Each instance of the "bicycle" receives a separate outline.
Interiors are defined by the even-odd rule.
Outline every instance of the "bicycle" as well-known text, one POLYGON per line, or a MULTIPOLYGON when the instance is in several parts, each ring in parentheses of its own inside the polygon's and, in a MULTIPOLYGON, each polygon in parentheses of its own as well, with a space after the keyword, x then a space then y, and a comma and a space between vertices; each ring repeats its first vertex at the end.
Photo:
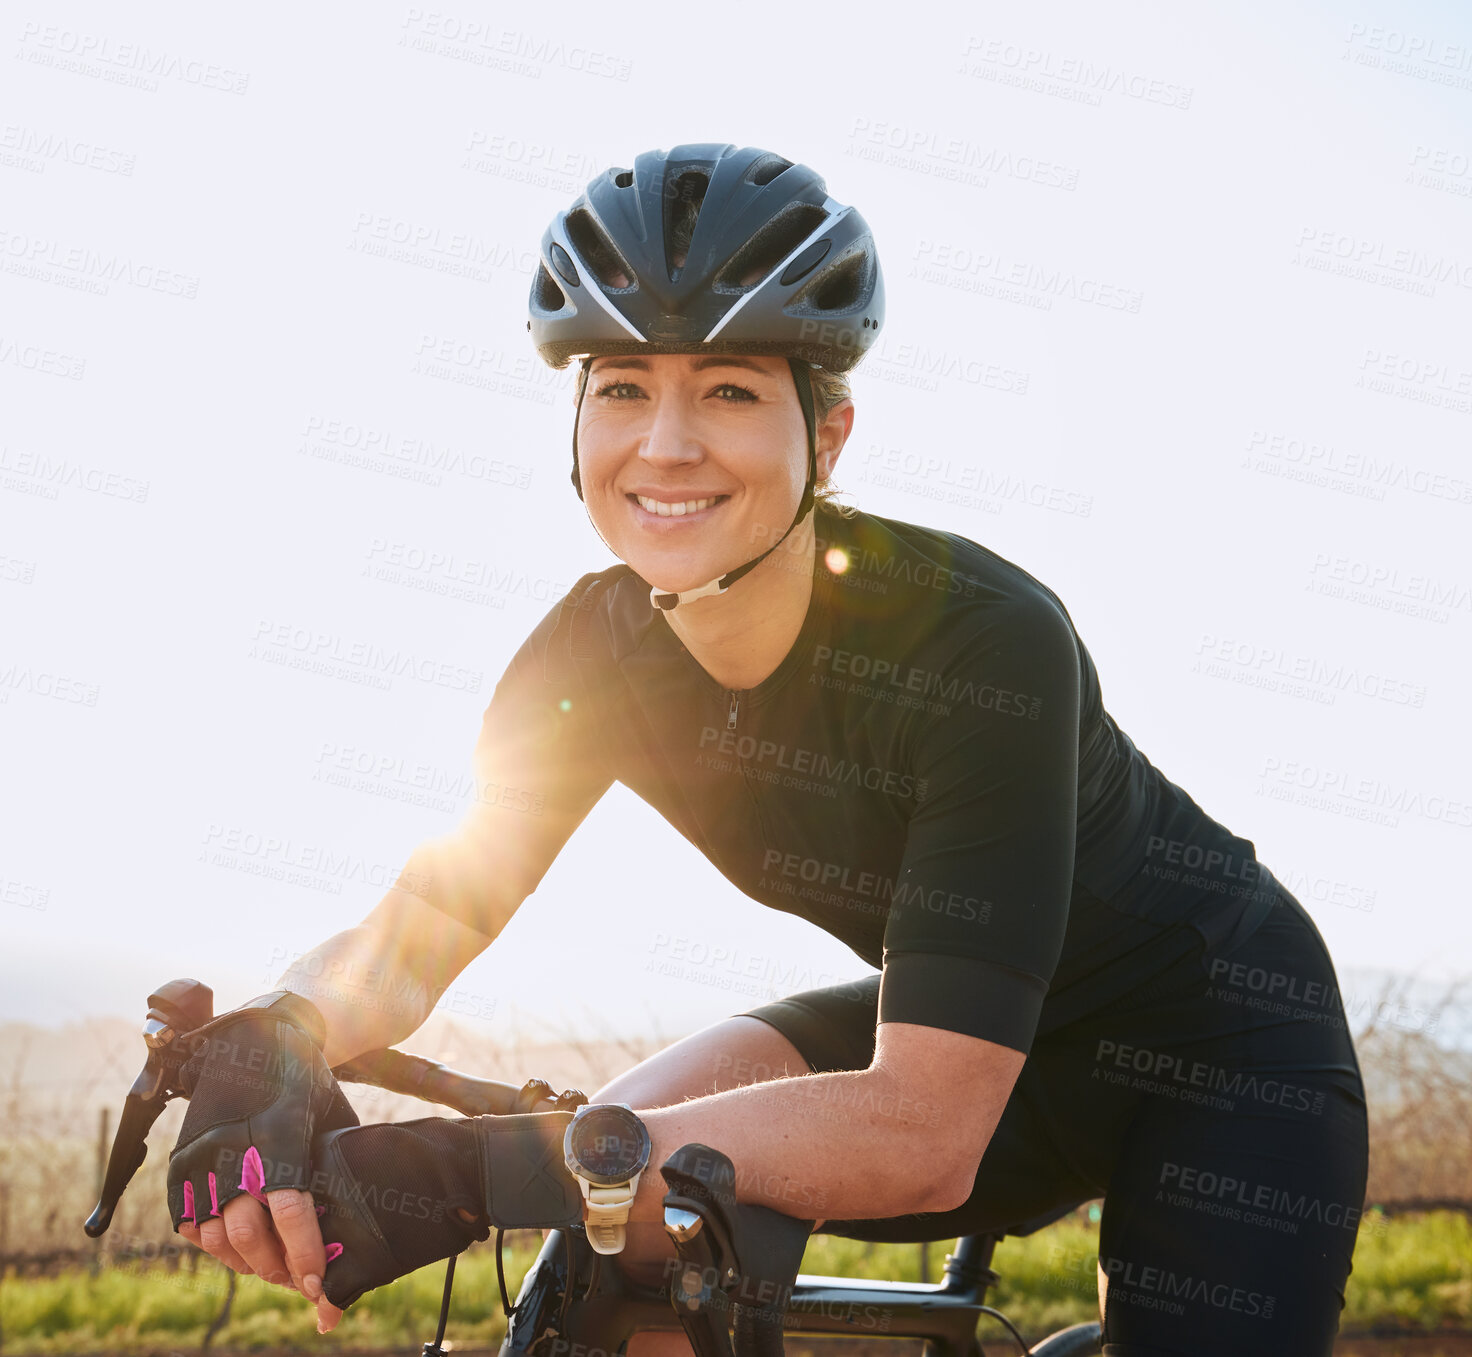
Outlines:
MULTIPOLYGON (((505 1286, 500 1233, 496 1240, 497 1271, 508 1328, 498 1357, 617 1357, 635 1331, 684 1331, 697 1357, 783 1357, 785 1335, 923 1340, 927 1357, 982 1357, 977 1327, 984 1316, 1000 1323, 1027 1357, 1089 1357, 1100 1352, 1100 1325, 1090 1322, 1065 1328, 1030 1347, 1005 1315, 985 1303, 986 1290, 998 1277, 989 1264, 1002 1235, 980 1234, 959 1238, 937 1285, 802 1275, 797 1271, 813 1224, 733 1198, 734 1167, 726 1156, 703 1145, 686 1145, 665 1160, 664 1224, 677 1253, 659 1287, 638 1286, 615 1267, 604 1269, 579 1228, 549 1232, 512 1305, 505 1286)), ((199 981, 173 980, 150 995, 143 1035, 149 1052, 144 1067, 126 1097, 97 1205, 83 1227, 93 1239, 107 1231, 118 1201, 147 1153, 146 1134, 169 1101, 184 1094, 177 1084, 178 1069, 191 1052, 189 1034, 213 1018, 213 992, 199 981)), ((519 1087, 466 1075, 429 1060, 392 1049, 358 1056, 332 1070, 338 1081, 370 1085, 452 1108, 465 1117, 578 1107, 588 1100, 579 1090, 558 1091, 534 1078, 519 1087)), ((443 1357, 456 1261, 449 1259, 436 1339, 423 1345, 422 1357, 443 1357)), ((1012 1233, 1029 1233, 1048 1221, 1021 1223, 1012 1233)))

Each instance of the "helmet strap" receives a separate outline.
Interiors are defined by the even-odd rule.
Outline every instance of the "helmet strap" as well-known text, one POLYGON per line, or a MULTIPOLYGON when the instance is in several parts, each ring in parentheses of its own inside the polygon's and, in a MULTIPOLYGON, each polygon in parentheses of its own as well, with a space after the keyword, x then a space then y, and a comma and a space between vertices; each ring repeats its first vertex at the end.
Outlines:
POLYGON ((582 359, 582 372, 572 435, 572 451, 573 455, 571 475, 571 480, 580 501, 584 500, 581 485, 577 443, 577 431, 580 418, 582 404, 590 379, 591 356, 582 359))

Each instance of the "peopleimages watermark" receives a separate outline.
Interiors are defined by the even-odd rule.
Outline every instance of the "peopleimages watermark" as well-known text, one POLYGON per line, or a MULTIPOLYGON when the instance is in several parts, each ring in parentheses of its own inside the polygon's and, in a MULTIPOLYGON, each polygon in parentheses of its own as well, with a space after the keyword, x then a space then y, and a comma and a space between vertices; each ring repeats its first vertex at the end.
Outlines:
POLYGON ((552 405, 566 382, 565 374, 551 369, 525 353, 512 352, 422 331, 415 344, 415 357, 409 368, 412 374, 545 405, 552 405))
POLYGON ((1430 574, 1405 573, 1398 567, 1318 551, 1309 572, 1308 588, 1317 595, 1374 608, 1417 620, 1424 620, 1446 625, 1455 613, 1472 612, 1472 588, 1463 580, 1440 578, 1430 574))
POLYGON ((708 726, 702 729, 698 743, 706 767, 716 767, 712 755, 732 756, 741 764, 769 764, 773 768, 804 776, 835 786, 878 791, 904 799, 923 800, 927 787, 927 780, 906 772, 865 764, 842 757, 835 758, 826 753, 748 735, 738 735, 735 731, 708 726))
POLYGON ((206 831, 199 860, 211 865, 332 894, 340 894, 344 883, 363 884, 383 890, 402 888, 414 893, 429 887, 429 873, 409 873, 402 865, 375 863, 359 855, 303 843, 286 836, 252 831, 239 826, 211 823, 206 831))
POLYGON ((1059 268, 1050 268, 1023 260, 1010 260, 990 247, 976 247, 920 237, 915 248, 909 276, 927 282, 1011 301, 1022 301, 1043 310, 1051 310, 1054 299, 1072 300, 1110 310, 1138 314, 1144 298, 1139 290, 1121 287, 1059 268))
POLYGON ((1187 1207, 1212 1215, 1297 1235, 1304 1223, 1318 1223, 1355 1232, 1364 1213, 1361 1205, 1326 1201, 1303 1192, 1252 1181, 1232 1174, 1166 1161, 1162 1163, 1156 1184, 1168 1204, 1187 1207))
POLYGON ((431 986, 415 971, 361 966, 350 958, 327 958, 316 952, 305 953, 274 945, 267 963, 267 984, 273 984, 280 962, 286 962, 286 975, 292 979, 295 991, 308 998, 320 996, 336 1002, 379 1011, 426 1015, 435 1010, 461 1017, 490 1021, 498 1006, 495 998, 445 984, 431 986))
POLYGON ((49 670, 11 662, 7 664, 0 664, 0 703, 8 702, 11 692, 22 692, 32 696, 95 708, 100 695, 100 689, 97 684, 58 674, 49 670))
POLYGON ((406 677, 456 691, 481 692, 485 674, 396 647, 387 648, 362 639, 354 640, 338 634, 267 619, 259 620, 248 657, 298 670, 311 672, 384 690, 391 688, 393 678, 406 677))
MULTIPOLYGON (((723 1053, 715 1061, 715 1072, 727 1074, 741 1086, 759 1088, 773 1103, 790 1105, 795 1102, 809 1101, 859 1113, 863 1113, 936 1127, 941 1121, 941 1106, 898 1094, 888 1089, 868 1086, 858 1077, 861 1071, 833 1071, 856 1076, 845 1079, 817 1080, 806 1078, 783 1078, 781 1073, 765 1063, 723 1053)), ((835 1120, 837 1116, 824 1117, 819 1111, 816 1118, 835 1120)))
POLYGON ((1472 197, 1472 154, 1446 147, 1417 144, 1410 158, 1411 171, 1406 177, 1405 182, 1421 187, 1440 191, 1463 198, 1472 197))
POLYGON ((1366 348, 1358 365, 1359 371, 1352 384, 1355 388, 1392 396, 1460 414, 1472 414, 1472 368, 1454 368, 1449 362, 1392 353, 1366 348))
POLYGON ((465 159, 461 163, 461 168, 497 177, 507 181, 574 194, 597 174, 598 160, 588 152, 565 151, 548 142, 477 129, 469 134, 465 159))
POLYGON ((410 6, 402 19, 399 45, 454 58, 471 64, 539 78, 544 67, 555 66, 573 72, 626 83, 632 72, 631 59, 593 49, 579 43, 569 43, 543 35, 536 35, 436 10, 410 6))
POLYGON ((767 957, 732 946, 660 931, 656 933, 644 971, 667 978, 680 979, 753 998, 765 999, 840 983, 845 977, 824 971, 820 972, 789 958, 767 957))
POLYGON ((371 578, 390 583, 397 583, 461 601, 487 603, 503 608, 507 596, 517 596, 536 603, 549 604, 569 593, 570 584, 531 574, 515 566, 499 567, 485 560, 461 557, 454 551, 374 537, 367 553, 371 578))
POLYGON ((151 482, 99 467, 89 467, 65 457, 53 457, 46 453, 20 449, 0 443, 0 486, 52 500, 57 499, 62 488, 78 489, 127 502, 144 503, 148 497, 151 482))
POLYGON ((450 814, 468 802, 539 816, 545 809, 545 793, 528 788, 479 779, 471 773, 453 773, 431 764, 324 740, 320 747, 312 780, 413 805, 427 806, 450 814))
POLYGON ((1410 787, 1391 785, 1374 776, 1355 775, 1347 770, 1269 756, 1265 761, 1260 775, 1274 799, 1287 800, 1394 826, 1402 813, 1457 827, 1472 827, 1472 803, 1437 794, 1427 795, 1410 787))
POLYGON ((1349 692, 1397 705, 1424 708, 1426 696, 1425 686, 1345 661, 1330 662, 1317 657, 1287 653, 1275 647, 1202 633, 1196 647, 1197 660, 1192 671, 1294 695, 1305 695, 1330 706, 1338 693, 1349 692))
POLYGON ((859 116, 854 119, 845 153, 872 162, 919 173, 941 180, 960 182, 976 187, 988 187, 990 175, 1073 192, 1078 186, 1079 168, 998 146, 983 144, 916 125, 859 116))
POLYGON ((52 131, 35 128, 23 123, 0 123, 0 164, 43 174, 50 163, 60 163, 131 178, 136 164, 136 154, 52 131))
POLYGON ((31 277, 39 281, 57 282, 106 295, 109 282, 118 281, 140 289, 191 300, 197 296, 200 278, 148 263, 138 263, 127 255, 100 251, 82 246, 68 246, 46 236, 36 236, 0 228, 0 269, 17 276, 31 277))
POLYGON ((825 669, 834 675, 846 677, 881 688, 885 687, 941 702, 948 708, 955 705, 970 706, 1032 721, 1039 720, 1043 699, 991 682, 982 682, 958 675, 946 676, 939 672, 908 664, 892 658, 883 658, 821 644, 815 648, 811 664, 812 669, 825 669))
POLYGON ((39 911, 44 911, 48 908, 50 897, 50 888, 7 877, 0 877, 0 904, 39 911))
POLYGON ((159 77, 234 94, 245 94, 251 74, 128 41, 115 41, 112 36, 26 21, 19 38, 26 60, 119 84, 156 92, 159 77))
POLYGON ((762 871, 790 882, 801 881, 821 892, 834 892, 834 902, 847 903, 853 897, 836 893, 847 892, 872 900, 874 909, 898 918, 904 908, 911 907, 965 921, 985 924, 990 921, 993 906, 991 901, 960 893, 947 886, 933 887, 913 878, 899 883, 891 876, 844 863, 830 862, 771 847, 764 850, 762 871))
POLYGON ((449 473, 491 485, 526 490, 532 482, 532 467, 476 450, 460 448, 441 441, 410 434, 398 434, 385 427, 355 420, 330 418, 314 414, 307 418, 299 453, 316 459, 438 487, 449 473))
POLYGON ((1436 284, 1449 283, 1461 288, 1472 288, 1472 264, 1441 253, 1432 254, 1413 247, 1391 245, 1386 242, 1341 231, 1306 225, 1300 229, 1292 262, 1351 279, 1357 279, 1426 296, 1435 296, 1436 284))
POLYGON ((24 370, 71 380, 83 380, 88 360, 0 334, 0 363, 24 370))
POLYGON ((1325 1102, 1325 1091, 1286 1080, 1218 1066, 1199 1060, 1188 1060, 1177 1052, 1140 1047, 1100 1037, 1096 1048, 1094 1077, 1112 1084, 1120 1084, 1145 1092, 1224 1111, 1234 1110, 1237 1099, 1314 1115, 1322 1115, 1325 1102))
POLYGON ((1140 1308, 1147 1308, 1178 1315, 1185 1314, 1184 1301, 1267 1320, 1274 1316, 1276 1296, 1190 1274, 1179 1275, 1169 1266, 1101 1256, 1099 1264, 1106 1276, 1109 1299, 1140 1308))
POLYGON ((973 464, 957 463, 947 456, 871 443, 860 466, 863 482, 985 512, 1000 513, 1005 504, 1018 504, 1080 517, 1090 517, 1093 505, 1092 495, 1007 472, 999 472, 973 464))
POLYGON ((1244 467, 1271 475, 1382 502, 1390 489, 1455 503, 1472 505, 1472 479, 1413 466, 1388 455, 1339 449, 1335 444, 1308 437, 1255 428, 1249 436, 1244 467))
POLYGON ((1254 896, 1262 889, 1271 894, 1274 889, 1274 877, 1252 856, 1233 852, 1224 848, 1150 834, 1147 842, 1146 859, 1140 873, 1159 880, 1233 896, 1254 896))
POLYGON ((1056 54, 1038 46, 974 34, 968 36, 959 73, 992 80, 1094 106, 1100 105, 1104 94, 1114 94, 1183 111, 1190 109, 1195 88, 1082 57, 1056 54))

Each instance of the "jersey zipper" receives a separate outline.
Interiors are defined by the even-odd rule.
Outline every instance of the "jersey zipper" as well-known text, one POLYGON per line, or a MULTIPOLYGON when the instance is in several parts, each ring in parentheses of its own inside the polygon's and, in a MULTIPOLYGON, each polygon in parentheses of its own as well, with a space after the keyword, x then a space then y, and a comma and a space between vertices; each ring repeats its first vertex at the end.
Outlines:
POLYGON ((735 731, 737 727, 738 707, 738 693, 734 690, 728 690, 729 704, 727 724, 727 731, 735 731))

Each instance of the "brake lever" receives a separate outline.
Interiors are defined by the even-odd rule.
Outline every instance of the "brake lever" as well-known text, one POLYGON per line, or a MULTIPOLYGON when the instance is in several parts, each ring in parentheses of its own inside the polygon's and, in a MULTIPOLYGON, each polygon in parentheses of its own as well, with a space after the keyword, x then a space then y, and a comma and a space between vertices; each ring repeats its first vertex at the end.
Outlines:
POLYGON ((184 1093, 178 1082, 180 1068, 189 1055, 186 1043, 178 1039, 213 1020, 213 991, 201 982, 187 978, 168 982, 148 997, 149 1008, 142 1032, 148 1052, 144 1067, 127 1093, 110 1153, 99 1200, 83 1226, 88 1237, 97 1238, 107 1231, 123 1192, 147 1156, 147 1134, 170 1100, 184 1093))
POLYGON ((664 1198, 664 1226, 684 1267, 671 1290, 671 1301, 699 1357, 725 1357, 732 1352, 728 1323, 735 1327, 737 1357, 764 1357, 781 1352, 781 1324, 814 1221, 791 1217, 762 1206, 736 1201, 734 1166, 726 1155, 698 1143, 677 1149, 660 1168, 670 1190, 664 1198))

